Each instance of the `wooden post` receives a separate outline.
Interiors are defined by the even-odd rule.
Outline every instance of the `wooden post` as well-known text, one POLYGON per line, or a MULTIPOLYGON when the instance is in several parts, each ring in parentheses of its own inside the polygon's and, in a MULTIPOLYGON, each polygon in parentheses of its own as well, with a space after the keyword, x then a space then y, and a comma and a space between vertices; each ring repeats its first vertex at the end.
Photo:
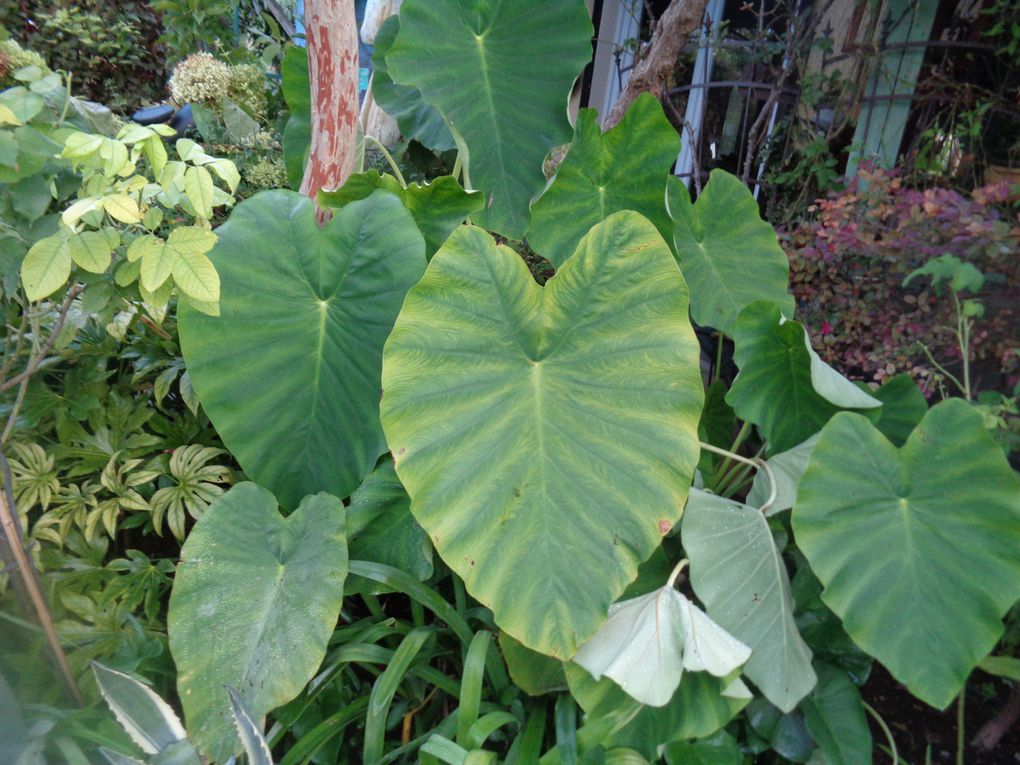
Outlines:
MULTIPOLYGON (((353 0, 305 0, 305 28, 309 61, 309 73, 311 100, 311 138, 308 159, 300 191, 315 200, 319 189, 336 189, 353 173, 356 155, 358 113, 358 85, 359 79, 357 30, 353 0)), ((321 224, 328 218, 328 211, 319 210, 318 216, 321 224)))

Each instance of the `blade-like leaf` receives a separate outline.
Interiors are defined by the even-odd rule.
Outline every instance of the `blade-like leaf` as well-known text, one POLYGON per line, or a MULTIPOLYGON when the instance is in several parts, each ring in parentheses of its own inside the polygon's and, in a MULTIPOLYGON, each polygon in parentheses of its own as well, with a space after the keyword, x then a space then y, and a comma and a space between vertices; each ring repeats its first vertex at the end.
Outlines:
POLYGON ((92 662, 92 670, 101 693, 117 720, 134 742, 145 753, 151 755, 157 754, 173 744, 186 739, 186 732, 171 707, 154 692, 137 680, 122 672, 108 668, 97 662, 92 662))
POLYGON ((249 765, 273 765, 273 760, 269 746, 264 737, 260 728, 253 719, 242 697, 235 689, 228 687, 227 691, 230 701, 232 713, 236 728, 244 750, 247 756, 249 765))
POLYGON ((794 606, 785 565, 775 545, 766 520, 757 509, 692 489, 683 518, 682 539, 691 563, 691 584, 712 618, 731 634, 751 647, 752 654, 744 672, 775 705, 789 712, 811 689, 817 680, 811 665, 811 652, 800 636, 793 619, 794 606))
POLYGON ((183 547, 170 600, 168 616, 169 645, 178 669, 178 690, 193 739, 206 756, 220 762, 240 749, 224 684, 237 688, 255 720, 297 695, 320 665, 339 613, 348 565, 343 502, 325 493, 306 498, 288 518, 281 517, 273 494, 251 483, 241 483, 215 501, 192 530, 183 547))
POLYGON ((792 317, 795 309, 794 299, 787 291, 789 268, 787 256, 779 244, 772 226, 760 218, 757 203, 741 179, 716 168, 695 204, 691 204, 687 189, 675 178, 670 181, 668 204, 674 223, 674 242, 684 275, 691 287, 693 319, 699 324, 713 327, 732 337, 735 331, 737 317, 745 307, 757 301, 770 301, 787 317, 792 317))
POLYGON ((800 483, 792 520, 797 543, 825 588, 821 598, 842 620, 847 633, 923 701, 943 709, 957 695, 974 666, 991 651, 1003 631, 1001 617, 1020 595, 1020 487, 1001 451, 983 429, 981 417, 968 403, 951 398, 930 409, 899 450, 862 416, 841 412, 824 428, 800 483))
POLYGON ((382 420, 400 479, 412 498, 412 510, 447 563, 463 578, 470 592, 494 611, 497 624, 530 648, 564 658, 595 633, 610 607, 661 541, 661 527, 675 524, 698 458, 697 423, 702 401, 697 344, 686 316, 686 288, 671 252, 652 225, 636 213, 622 211, 592 229, 575 254, 543 288, 535 284, 522 258, 479 229, 461 226, 434 257, 422 281, 410 291, 386 347, 383 372, 382 420))
POLYGON ((220 318, 207 317, 185 306, 180 313, 181 344, 195 391, 221 437, 251 478, 272 489, 285 507, 293 508, 304 495, 323 489, 346 498, 361 483, 385 448, 378 416, 382 348, 407 290, 424 271, 424 243, 412 219, 395 196, 382 192, 342 208, 322 230, 317 226, 312 201, 292 191, 263 192, 237 206, 227 224, 218 229, 219 239, 210 256, 222 278, 220 318))
POLYGON ((650 220, 668 242, 672 235, 672 226, 665 205, 666 184, 680 148, 680 139, 676 130, 666 118, 657 98, 645 92, 637 98, 616 126, 603 135, 599 126, 598 113, 593 109, 582 109, 578 114, 573 141, 549 186, 532 206, 532 220, 528 235, 530 246, 558 267, 592 226, 615 212, 626 209, 639 212, 650 220))
POLYGON ((407 0, 401 5, 398 36, 385 57, 390 77, 399 84, 417 87, 427 103, 437 107, 465 145, 464 161, 474 187, 485 192, 485 210, 476 217, 480 226, 520 240, 528 228, 530 199, 543 189, 542 161, 550 149, 571 140, 565 105, 569 90, 591 56, 592 25, 584 4, 573 0, 517 0, 511 3, 498 0, 407 0))
POLYGON ((283 132, 283 151, 289 185, 295 191, 299 189, 303 178, 311 137, 311 101, 307 47, 293 45, 287 47, 281 63, 281 87, 290 115, 283 132))
MULTIPOLYGON (((734 356, 739 372, 726 398, 739 417, 757 425, 769 443, 770 453, 786 451, 801 443, 817 432, 841 408, 815 389, 812 354, 806 342, 806 332, 798 322, 784 321, 779 307, 772 303, 758 301, 744 309, 736 323, 734 356)), ((876 407, 881 403, 871 398, 876 407)), ((839 374, 830 369, 832 375, 839 374)))
POLYGON ((402 135, 407 139, 414 139, 436 151, 446 151, 456 148, 456 143, 440 112, 425 102, 417 88, 394 83, 388 69, 386 57, 396 38, 399 28, 399 16, 393 14, 382 25, 376 35, 372 56, 373 69, 371 89, 378 106, 396 120, 402 135))

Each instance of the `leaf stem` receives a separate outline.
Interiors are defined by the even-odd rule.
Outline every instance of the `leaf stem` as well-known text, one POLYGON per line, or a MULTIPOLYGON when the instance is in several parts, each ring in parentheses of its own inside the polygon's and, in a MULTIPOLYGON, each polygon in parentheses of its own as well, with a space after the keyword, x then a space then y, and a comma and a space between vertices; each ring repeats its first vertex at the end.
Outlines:
POLYGON ((773 474, 766 461, 759 458, 748 458, 738 454, 720 448, 704 442, 699 442, 702 449, 722 455, 760 470, 764 472, 770 483, 770 493, 766 501, 760 508, 760 512, 766 512, 774 502, 777 496, 778 488, 773 474))
POLYGON ((668 588, 672 588, 683 569, 688 565, 689 561, 685 558, 680 561, 673 569, 667 581, 666 586, 668 588))
POLYGON ((373 136, 365 134, 364 139, 373 142, 386 159, 396 178, 403 188, 407 188, 407 183, 396 162, 392 155, 388 150, 378 139, 373 136))
POLYGON ((891 731, 879 713, 870 705, 862 700, 862 704, 865 710, 875 721, 884 734, 889 745, 891 753, 892 765, 898 765, 899 762, 897 748, 891 731))

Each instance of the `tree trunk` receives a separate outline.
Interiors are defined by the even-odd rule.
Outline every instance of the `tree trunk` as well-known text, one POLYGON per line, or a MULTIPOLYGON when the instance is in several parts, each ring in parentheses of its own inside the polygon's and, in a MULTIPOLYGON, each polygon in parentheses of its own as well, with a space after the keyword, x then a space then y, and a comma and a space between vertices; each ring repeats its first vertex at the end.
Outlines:
POLYGON ((698 28, 702 20, 707 0, 673 0, 656 23, 652 38, 643 57, 636 62, 629 79, 618 100, 604 120, 602 127, 604 131, 614 126, 622 117, 636 97, 643 92, 651 92, 661 100, 670 84, 678 57, 691 32, 698 28))
MULTIPOLYGON (((358 112, 358 40, 353 0, 305 0, 305 27, 308 53, 311 100, 311 138, 309 156, 300 191, 314 199, 320 189, 336 189, 353 173, 356 155, 358 112)), ((318 214, 321 223, 328 219, 328 212, 320 210, 318 214)))

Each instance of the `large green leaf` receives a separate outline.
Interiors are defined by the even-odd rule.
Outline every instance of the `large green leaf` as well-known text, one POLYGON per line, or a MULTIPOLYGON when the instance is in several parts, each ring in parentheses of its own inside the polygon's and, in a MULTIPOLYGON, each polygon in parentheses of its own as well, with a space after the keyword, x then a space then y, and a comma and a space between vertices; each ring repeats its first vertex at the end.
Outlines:
POLYGON ((811 665, 811 651, 800 636, 793 618, 794 606, 788 575, 765 518, 757 509, 693 489, 683 516, 682 539, 690 560, 691 584, 712 619, 753 650, 743 672, 774 705, 789 713, 814 686, 816 677, 811 665))
POLYGON ((424 184, 412 183, 405 188, 393 176, 370 170, 349 177, 342 187, 334 191, 319 191, 318 198, 320 204, 333 207, 341 207, 353 201, 367 197, 377 189, 383 189, 397 195, 411 214, 426 241, 426 256, 429 260, 457 226, 461 225, 471 213, 481 208, 483 203, 482 195, 478 192, 466 192, 452 176, 442 176, 424 184))
POLYGON ((645 92, 635 100, 618 125, 603 134, 599 126, 598 113, 593 109, 581 109, 578 115, 573 141, 548 188, 532 206, 532 223, 527 235, 529 243, 535 251, 546 257, 557 267, 569 256, 588 229, 614 212, 626 209, 639 212, 651 220, 668 243, 672 235, 672 226, 665 205, 666 184, 680 148, 680 136, 665 116, 657 98, 645 92))
POLYGON ((780 308, 773 303, 761 301, 747 306, 741 313, 734 332, 735 347, 734 356, 739 372, 726 399, 740 417, 757 425, 769 443, 770 453, 784 452, 803 442, 820 429, 840 409, 863 405, 880 406, 880 402, 867 395, 814 356, 806 341, 807 333, 799 322, 783 321, 780 308))
POLYGON ((372 77, 372 93, 378 106, 396 120, 402 135, 407 139, 414 139, 435 151, 446 151, 456 148, 456 143, 440 112, 425 102, 417 88, 394 83, 389 73, 386 58, 399 30, 399 16, 395 15, 387 19, 377 32, 372 55, 373 72, 372 77))
POLYGON ((306 165, 311 138, 311 100, 307 51, 305 47, 291 46, 286 49, 281 66, 281 87, 289 112, 289 117, 283 132, 283 149, 288 181, 292 189, 297 190, 301 185, 306 165))
POLYGON ((883 403, 878 420, 874 423, 877 429, 897 446, 903 446, 910 434, 926 413, 928 406, 926 399, 909 374, 901 373, 885 381, 872 395, 883 403))
POLYGON ((632 747, 654 761, 660 746, 674 741, 711 735, 729 722, 748 702, 746 698, 735 698, 722 695, 727 682, 704 672, 687 673, 670 702, 664 707, 642 706, 608 678, 595 681, 588 672, 576 664, 567 663, 565 669, 571 693, 585 712, 589 723, 622 709, 633 711, 633 717, 622 729, 611 735, 602 745, 632 747))
MULTIPOLYGON (((431 543, 410 512, 410 500, 394 471, 392 460, 385 458, 352 495, 347 511, 347 529, 350 557, 354 560, 382 563, 399 569, 424 582, 433 572, 431 543)), ((386 586, 352 574, 346 585, 346 594, 365 593, 378 593, 390 591, 386 586)))
POLYGON ((703 396, 698 364, 699 348, 687 318, 687 290, 672 254, 653 226, 635 212, 620 212, 593 228, 555 277, 543 289, 534 282, 522 258, 478 228, 461 226, 437 253, 420 283, 410 291, 385 349, 382 418, 398 474, 412 498, 412 510, 447 563, 463 578, 470 592, 494 611, 497 624, 528 647, 566 659, 600 627, 609 609, 661 541, 661 527, 676 523, 698 458, 697 423, 703 396))
POLYGON ((502 630, 499 635, 499 643, 510 677, 515 685, 529 695, 536 696, 567 689, 563 662, 531 650, 502 630))
POLYGON ((566 105, 569 90, 591 56, 592 25, 584 4, 578 0, 406 0, 401 7, 399 34, 385 58, 394 82, 419 88, 425 101, 438 108, 463 144, 465 166, 474 187, 486 193, 486 208, 476 217, 479 225, 515 239, 522 239, 528 227, 530 201, 546 184, 541 165, 549 149, 571 140, 566 105))
POLYGON ((285 507, 293 508, 302 497, 323 489, 345 498, 361 483, 386 448, 378 418, 382 348, 406 292, 424 271, 424 242, 413 221, 396 197, 383 191, 341 209, 323 229, 317 227, 313 202, 295 192, 270 190, 241 203, 218 231, 219 239, 210 256, 222 276, 220 318, 211 318, 185 306, 180 312, 181 343, 194 388, 224 442, 251 478, 272 490, 285 507))
POLYGON ((847 632, 859 646, 880 661, 919 698, 941 709, 950 703, 976 664, 990 652, 1003 632, 1001 617, 1020 596, 1020 486, 1002 453, 984 430, 980 415, 967 403, 953 398, 931 408, 900 450, 860 415, 841 412, 824 429, 800 483, 792 522, 798 545, 825 588, 821 598, 842 620, 847 632))
POLYGON ((671 179, 668 198, 669 211, 674 221, 674 241, 683 272, 691 288, 692 317, 699 324, 713 327, 733 337, 738 314, 749 304, 762 300, 773 302, 787 318, 792 318, 795 308, 794 298, 787 292, 789 272, 788 260, 771 225, 761 219, 755 199, 741 179, 716 168, 695 204, 691 204, 687 189, 675 179, 671 179))
POLYGON ((873 762, 872 753, 872 738, 859 691, 845 671, 822 663, 818 668, 818 684, 809 698, 803 702, 802 707, 807 728, 824 755, 826 762, 832 765, 869 765, 873 762))
POLYGON ((290 517, 281 517, 273 494, 252 483, 240 483, 213 503, 190 533, 182 549, 168 611, 169 644, 178 670, 177 684, 191 738, 207 756, 219 763, 240 749, 225 684, 237 689, 255 720, 297 696, 322 661, 340 609, 348 562, 343 504, 338 498, 324 493, 305 498, 290 517))

